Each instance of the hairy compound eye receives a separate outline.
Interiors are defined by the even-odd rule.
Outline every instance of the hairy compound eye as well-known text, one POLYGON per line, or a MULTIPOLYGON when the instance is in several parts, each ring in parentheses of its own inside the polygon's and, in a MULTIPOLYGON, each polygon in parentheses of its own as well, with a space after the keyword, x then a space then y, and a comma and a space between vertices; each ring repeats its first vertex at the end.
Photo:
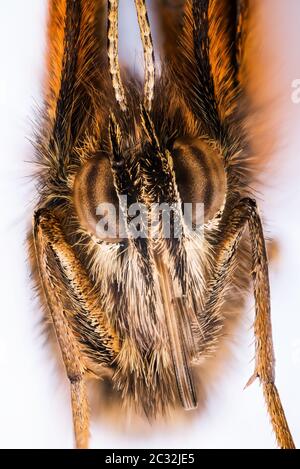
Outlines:
POLYGON ((117 235, 118 231, 118 220, 119 216, 118 205, 118 199, 113 182, 113 177, 110 162, 106 156, 101 155, 92 159, 84 165, 76 177, 74 187, 74 198, 76 211, 82 227, 92 234, 103 241, 112 242, 120 241, 117 235))
POLYGON ((183 203, 192 203, 194 215, 194 208, 196 204, 203 204, 204 212, 204 222, 211 220, 217 213, 223 205, 226 193, 226 176, 223 164, 220 155, 212 150, 201 139, 195 139, 191 140, 177 140, 174 145, 172 152, 177 185, 183 203))

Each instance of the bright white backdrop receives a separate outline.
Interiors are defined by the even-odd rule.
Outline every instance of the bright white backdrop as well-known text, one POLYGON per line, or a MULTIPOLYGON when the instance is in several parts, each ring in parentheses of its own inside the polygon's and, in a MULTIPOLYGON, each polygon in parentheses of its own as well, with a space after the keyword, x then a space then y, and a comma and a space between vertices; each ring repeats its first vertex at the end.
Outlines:
MULTIPOLYGON (((1 294, 0 351, 1 383, 0 390, 0 448, 60 448, 72 446, 72 432, 67 381, 58 376, 54 359, 43 345, 44 341, 39 323, 40 314, 33 302, 28 270, 25 259, 25 234, 30 223, 34 186, 29 176, 31 171, 32 148, 28 139, 31 135, 33 109, 41 102, 46 0, 1 0, 0 53, 2 66, 0 76, 0 145, 1 163, 0 284, 1 294)), ((260 18, 265 27, 257 53, 265 67, 263 86, 267 94, 273 97, 271 112, 279 116, 273 131, 278 143, 277 150, 274 154, 275 169, 267 179, 267 188, 261 191, 261 204, 268 223, 268 233, 278 239, 281 245, 281 256, 271 274, 273 328, 277 363, 277 381, 288 419, 296 441, 300 446, 300 247, 299 192, 300 160, 300 104, 294 104, 291 99, 291 82, 300 77, 300 4, 298 0, 264 0, 261 4, 260 18)), ((188 428, 144 435, 134 438, 107 430, 101 422, 93 422, 91 446, 109 448, 133 447, 158 448, 254 448, 275 447, 258 382, 243 392, 243 387, 252 372, 253 364, 252 330, 253 304, 251 300, 243 325, 243 329, 236 339, 235 356, 217 387, 206 412, 188 428)), ((125 35, 123 21, 121 35, 130 47, 133 66, 139 68, 141 56, 137 38, 135 17, 131 10, 132 0, 121 0, 123 17, 131 26, 125 35)), ((123 57, 129 52, 122 50, 123 57)))

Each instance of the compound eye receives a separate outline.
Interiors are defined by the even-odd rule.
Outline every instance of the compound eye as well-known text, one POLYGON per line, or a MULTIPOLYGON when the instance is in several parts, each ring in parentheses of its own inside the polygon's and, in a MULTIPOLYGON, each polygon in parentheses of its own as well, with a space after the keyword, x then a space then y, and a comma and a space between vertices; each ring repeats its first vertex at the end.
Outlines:
POLYGON ((204 212, 204 222, 206 223, 214 217, 223 206, 226 194, 226 176, 221 156, 200 139, 188 139, 184 140, 177 140, 174 144, 172 152, 174 167, 178 189, 183 203, 188 203, 192 204, 193 210, 193 222, 194 220, 195 208, 196 204, 203 204, 204 212))
POLYGON ((73 195, 77 214, 82 227, 87 230, 90 234, 94 235, 100 240, 108 242, 119 242, 118 231, 119 207, 117 194, 114 185, 110 162, 108 158, 103 155, 99 155, 86 163, 81 169, 75 179, 73 195))

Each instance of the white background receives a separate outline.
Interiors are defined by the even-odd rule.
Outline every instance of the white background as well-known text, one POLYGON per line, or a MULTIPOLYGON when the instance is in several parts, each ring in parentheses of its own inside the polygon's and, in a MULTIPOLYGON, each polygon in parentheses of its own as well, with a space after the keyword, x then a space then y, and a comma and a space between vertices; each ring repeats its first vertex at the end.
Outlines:
MULTIPOLYGON (((72 430, 67 381, 58 374, 55 360, 45 345, 40 324, 40 313, 34 303, 26 260, 25 237, 31 218, 34 189, 31 173, 32 148, 28 138, 32 136, 33 111, 41 101, 45 26, 46 0, 1 0, 0 35, 0 152, 1 158, 0 205, 0 277, 1 299, 0 340, 0 448, 56 448, 72 447, 72 430)), ((296 441, 300 445, 300 225, 299 217, 300 197, 300 105, 291 103, 292 80, 300 77, 300 2, 296 0, 263 0, 260 4, 260 31, 257 75, 261 75, 260 93, 268 97, 268 110, 265 120, 276 143, 271 168, 265 178, 266 186, 261 189, 260 202, 267 222, 267 233, 277 238, 281 245, 280 258, 271 272, 272 310, 275 348, 277 360, 277 382, 289 422, 296 441)), ((251 328, 253 317, 253 303, 251 299, 241 333, 237 336, 234 357, 216 388, 206 412, 188 428, 144 434, 133 437, 112 431, 99 422, 92 422, 92 447, 115 448, 127 447, 196 448, 274 448, 274 441, 258 382, 243 392, 244 386, 253 370, 253 332, 251 328)), ((133 64, 138 67, 142 59, 136 40, 136 22, 134 14, 130 13, 131 0, 121 0, 123 17, 130 25, 125 35, 123 20, 121 36, 130 47, 133 64)))

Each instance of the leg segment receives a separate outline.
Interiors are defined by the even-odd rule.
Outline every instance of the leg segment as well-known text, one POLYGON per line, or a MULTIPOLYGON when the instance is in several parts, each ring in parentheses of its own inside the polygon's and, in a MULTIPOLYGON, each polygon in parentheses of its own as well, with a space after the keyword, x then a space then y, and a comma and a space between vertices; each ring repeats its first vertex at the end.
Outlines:
POLYGON ((256 340, 255 371, 248 384, 258 377, 262 385, 267 407, 278 444, 282 449, 295 448, 294 444, 275 383, 275 363, 273 347, 270 308, 270 296, 268 270, 268 263, 262 226, 255 202, 251 199, 247 198, 241 200, 232 212, 227 222, 222 239, 217 247, 216 261, 208 288, 208 299, 205 309, 207 315, 216 316, 224 290, 234 266, 235 254, 238 242, 247 223, 249 227, 252 252, 252 273, 254 288, 256 314, 254 327, 256 340))
POLYGON ((275 384, 275 362, 272 337, 272 329, 270 311, 270 294, 268 272, 268 263, 261 221, 254 205, 250 209, 249 220, 249 225, 252 248, 252 273, 253 279, 256 310, 256 315, 254 327, 256 339, 256 362, 254 374, 250 381, 258 377, 263 387, 263 391, 266 403, 278 444, 282 449, 295 448, 295 446, 288 425, 277 388, 275 384))
POLYGON ((92 290, 87 277, 75 255, 72 249, 65 240, 57 218, 48 210, 44 209, 35 212, 34 225, 34 237, 35 249, 41 282, 47 304, 49 308, 54 327, 71 387, 71 396, 76 448, 86 448, 88 444, 89 426, 89 414, 85 380, 85 375, 87 368, 87 362, 88 348, 93 348, 92 352, 98 363, 110 363, 114 355, 113 348, 113 339, 104 323, 103 314, 97 308, 92 294, 89 294, 92 290), (78 322, 81 328, 75 328, 78 322))

